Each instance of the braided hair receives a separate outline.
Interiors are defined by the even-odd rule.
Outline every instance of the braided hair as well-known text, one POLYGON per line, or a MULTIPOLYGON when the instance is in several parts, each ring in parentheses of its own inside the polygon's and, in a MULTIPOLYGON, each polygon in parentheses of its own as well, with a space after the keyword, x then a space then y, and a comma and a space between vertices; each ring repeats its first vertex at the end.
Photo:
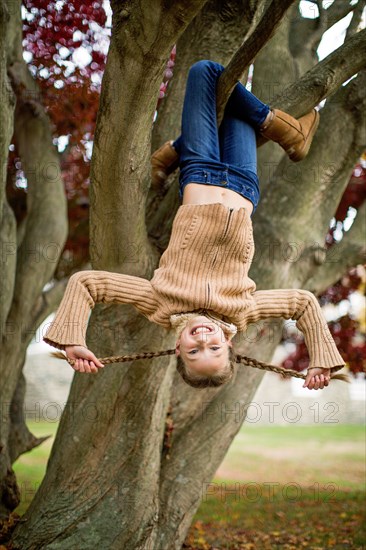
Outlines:
MULTIPOLYGON (((229 356, 230 364, 228 374, 220 377, 211 377, 218 380, 214 383, 207 383, 204 385, 197 380, 197 383, 187 380, 180 370, 178 361, 177 369, 180 373, 185 381, 193 387, 200 388, 211 386, 219 386, 231 379, 233 375, 233 364, 235 363, 244 365, 263 370, 274 372, 281 375, 283 378, 296 377, 294 378, 306 379, 306 375, 291 369, 287 369, 277 366, 243 355, 237 354, 232 351, 229 356)), ((102 364, 107 365, 107 364, 120 363, 144 359, 150 359, 164 356, 175 355, 175 349, 152 352, 145 352, 120 356, 113 356, 99 359, 102 364)), ((74 360, 69 358, 61 352, 54 352, 50 355, 57 358, 67 360, 72 367, 74 360)), ((331 374, 330 378, 333 380, 341 380, 349 383, 349 377, 344 374, 331 374)))

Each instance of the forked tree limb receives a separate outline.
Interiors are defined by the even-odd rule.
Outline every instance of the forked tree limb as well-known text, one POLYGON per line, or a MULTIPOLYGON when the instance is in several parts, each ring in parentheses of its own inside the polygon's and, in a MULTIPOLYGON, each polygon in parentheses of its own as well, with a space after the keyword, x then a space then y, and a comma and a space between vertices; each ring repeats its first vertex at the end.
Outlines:
MULTIPOLYGON (((366 30, 362 30, 351 37, 341 46, 313 68, 306 72, 302 78, 291 84, 275 97, 270 106, 279 108, 298 118, 308 112, 317 105, 324 99, 337 91, 342 84, 348 80, 362 69, 366 67, 366 30)), ((261 135, 256 142, 259 147, 268 141, 261 135)))
POLYGON ((335 0, 331 6, 326 10, 328 12, 327 25, 327 29, 331 28, 334 25, 339 21, 345 17, 352 11, 358 8, 361 0, 360 0, 356 6, 352 4, 349 0, 348 3, 344 0, 335 0))
MULTIPOLYGON (((299 117, 307 112, 325 98, 336 91, 340 85, 366 66, 366 30, 362 30, 353 36, 344 44, 310 70, 298 81, 290 85, 279 95, 274 99, 273 104, 289 112, 294 116, 299 117)), ((217 112, 218 122, 222 120, 223 111, 232 90, 254 57, 267 42, 288 8, 294 2, 287 0, 286 10, 282 4, 282 15, 274 0, 273 9, 269 8, 265 13, 256 29, 244 43, 232 59, 219 79, 217 95, 217 112), (267 23, 272 13, 271 24, 267 23), (270 25, 264 32, 265 25, 270 25)))
MULTIPOLYGON (((290 85, 274 98, 272 106, 281 108, 296 117, 302 116, 328 96, 335 92, 342 84, 366 66, 366 30, 362 30, 349 38, 345 43, 310 70, 305 73, 303 77, 290 85)), ((259 52, 261 48, 268 40, 270 35, 265 39, 257 38, 257 33, 266 15, 264 15, 257 29, 241 47, 232 59, 219 79, 217 95, 217 108, 218 122, 222 120, 223 111, 227 101, 234 87, 255 55, 259 52), (259 44, 263 39, 263 44, 259 44)), ((257 145, 265 144, 265 138, 261 139, 257 145)), ((272 31, 276 28, 273 24, 272 31)), ((293 3, 289 0, 288 4, 293 3)))
POLYGON ((332 94, 345 82, 366 66, 366 30, 362 30, 354 35, 345 43, 310 70, 300 79, 283 90, 279 95, 274 98, 273 106, 277 106, 285 110, 296 117, 301 116, 310 110, 325 98, 332 94))
POLYGON ((14 292, 17 296, 17 305, 13 304, 12 315, 16 315, 16 311, 27 317, 33 308, 30 297, 37 296, 54 272, 55 266, 63 248, 67 235, 67 206, 57 150, 52 141, 52 128, 46 112, 42 104, 40 91, 25 62, 21 61, 9 65, 8 72, 17 100, 14 125, 14 136, 28 184, 27 193, 27 211, 25 235, 19 248, 17 259, 17 275, 14 292))
POLYGON ((361 22, 364 9, 366 5, 366 1, 364 0, 359 0, 356 6, 354 6, 353 15, 350 23, 347 29, 346 36, 345 40, 347 40, 353 35, 356 33, 361 22))
POLYGON ((316 52, 320 42, 324 33, 353 10, 358 9, 359 3, 355 6, 348 1, 348 3, 344 0, 336 0, 330 7, 326 9, 321 4, 318 4, 319 17, 311 18, 302 17, 300 13, 294 19, 292 23, 292 40, 290 39, 291 48, 295 50, 295 57, 301 57, 306 52, 312 50, 314 57, 314 61, 318 59, 316 52))

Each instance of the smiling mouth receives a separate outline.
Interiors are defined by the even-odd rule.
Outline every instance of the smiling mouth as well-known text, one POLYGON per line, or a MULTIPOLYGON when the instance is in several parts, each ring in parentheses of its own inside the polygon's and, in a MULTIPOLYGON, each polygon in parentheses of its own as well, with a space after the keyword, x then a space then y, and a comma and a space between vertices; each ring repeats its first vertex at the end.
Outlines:
POLYGON ((196 326, 191 330, 191 335, 202 334, 206 334, 211 333, 213 329, 209 326, 201 324, 196 326))

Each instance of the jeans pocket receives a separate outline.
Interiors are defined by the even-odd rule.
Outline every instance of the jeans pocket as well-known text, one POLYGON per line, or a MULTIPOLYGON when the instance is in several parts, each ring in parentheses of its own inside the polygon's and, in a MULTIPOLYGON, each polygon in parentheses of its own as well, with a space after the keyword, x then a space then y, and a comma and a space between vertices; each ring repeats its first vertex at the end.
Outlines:
POLYGON ((192 236, 197 228, 198 224, 199 217, 198 215, 194 215, 190 223, 182 240, 181 247, 182 249, 187 248, 187 247, 192 236))

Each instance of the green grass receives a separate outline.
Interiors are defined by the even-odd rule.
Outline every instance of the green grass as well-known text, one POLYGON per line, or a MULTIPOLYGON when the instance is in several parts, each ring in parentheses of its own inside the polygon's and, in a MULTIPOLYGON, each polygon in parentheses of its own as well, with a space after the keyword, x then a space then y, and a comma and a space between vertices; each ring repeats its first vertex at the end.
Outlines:
POLYGON ((15 512, 21 515, 25 512, 29 505, 45 474, 47 462, 58 426, 58 423, 29 421, 27 424, 30 430, 35 436, 40 437, 49 435, 50 438, 31 451, 20 456, 13 466, 17 479, 21 494, 21 500, 20 505, 16 508, 15 512))
POLYGON ((243 426, 234 441, 234 443, 241 439, 250 438, 250 442, 258 442, 267 445, 271 443, 281 447, 284 444, 297 445, 305 440, 322 441, 326 440, 334 442, 339 441, 343 441, 347 442, 352 441, 365 441, 365 427, 361 425, 332 424, 328 425, 320 424, 315 426, 311 425, 259 426, 254 426, 249 424, 243 426))
POLYGON ((251 500, 229 494, 225 499, 219 496, 211 497, 201 504, 186 540, 186 548, 197 550, 225 549, 232 550, 244 549, 259 550, 267 550, 309 548, 313 550, 328 548, 361 550, 365 548, 365 525, 362 511, 364 507, 364 495, 360 491, 352 492, 338 492, 329 502, 329 494, 320 493, 316 499, 312 490, 303 489, 298 499, 285 499, 281 486, 270 496, 263 485, 261 497, 251 500))
MULTIPOLYGON (((227 456, 210 485, 204 487, 202 495, 203 499, 186 540, 186 548, 193 550, 266 550, 307 548, 313 550, 326 548, 345 549, 365 549, 364 519, 361 512, 364 507, 365 471, 364 451, 365 447, 365 427, 352 425, 320 425, 313 426, 243 426, 234 441, 227 456), (234 488, 235 494, 229 493, 234 488)), ((48 458, 57 428, 57 423, 46 423, 28 422, 29 428, 37 436, 51 435, 51 438, 32 451, 21 456, 14 466, 21 492, 22 501, 16 511, 20 516, 24 513, 44 475, 48 458)))
POLYGON ((203 499, 186 540, 186 548, 194 550, 228 549, 267 550, 309 548, 316 550, 327 548, 360 550, 366 548, 365 521, 365 430, 364 426, 345 425, 319 426, 286 426, 260 427, 247 425, 240 430, 211 485, 203 490, 203 499))
POLYGON ((242 482, 248 482, 252 481, 269 483, 276 482, 284 484, 292 482, 307 486, 317 483, 322 484, 333 483, 339 488, 354 490, 364 486, 365 478, 365 430, 363 426, 345 425, 338 425, 328 426, 320 425, 318 426, 284 426, 262 427, 244 426, 240 431, 234 441, 227 456, 218 471, 218 477, 227 481, 234 480, 242 482))

